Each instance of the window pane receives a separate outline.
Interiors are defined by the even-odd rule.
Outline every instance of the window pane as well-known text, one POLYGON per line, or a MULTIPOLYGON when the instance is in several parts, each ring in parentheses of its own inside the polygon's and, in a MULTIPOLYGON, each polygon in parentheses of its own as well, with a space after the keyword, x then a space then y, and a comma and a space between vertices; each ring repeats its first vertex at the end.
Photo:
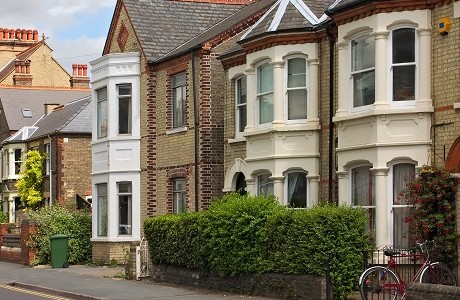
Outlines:
POLYGON ((258 97, 259 107, 259 123, 262 124, 269 123, 273 121, 274 112, 273 111, 273 93, 268 94, 262 95, 258 97))
POLYGON ((288 59, 288 88, 299 87, 306 87, 306 60, 302 58, 296 58, 292 59, 288 59))
POLYGON ((172 102, 173 110, 173 128, 183 127, 185 123, 185 108, 186 92, 185 81, 186 77, 185 73, 181 73, 172 77, 172 83, 173 87, 172 90, 173 104, 172 102))
POLYGON ((246 126, 247 122, 246 106, 247 96, 247 86, 246 77, 240 77, 236 82, 236 92, 237 114, 237 127, 238 125, 237 131, 239 132, 243 132, 246 126))
POLYGON ((22 150, 20 149, 15 149, 14 152, 14 163, 15 173, 13 174, 19 174, 21 170, 22 160, 21 155, 22 157, 22 150))
POLYGON ((257 177, 258 191, 258 195, 272 195, 273 193, 273 183, 270 178, 271 175, 269 174, 262 174, 264 175, 260 175, 257 177))
POLYGON ((373 104, 375 101, 375 70, 359 73, 353 75, 353 106, 356 107, 373 104))
POLYGON ((243 77, 237 80, 237 104, 239 104, 246 103, 247 89, 246 77, 243 77))
POLYGON ((122 97, 124 98, 119 98, 119 134, 127 134, 131 133, 131 97, 122 97))
POLYGON ((415 72, 416 68, 415 65, 410 65, 406 66, 393 66, 393 101, 402 101, 415 100, 415 72))
POLYGON ((366 35, 358 37, 351 42, 352 62, 352 71, 357 71, 361 70, 375 67, 375 38, 369 35, 366 35))
MULTIPOLYGON (((409 224, 403 221, 406 217, 413 213, 414 208, 407 206, 403 207, 399 206, 395 206, 392 208, 393 216, 393 243, 395 247, 405 249, 409 248, 411 241, 408 233, 409 229, 409 224)), ((399 197, 400 192, 404 190, 407 185, 407 181, 415 176, 415 165, 407 163, 393 165, 393 205, 409 205, 408 200, 403 198, 399 197)))
POLYGON ((258 94, 273 91, 273 70, 272 65, 268 63, 263 64, 257 68, 257 90, 258 94))
POLYGON ((182 213, 186 211, 186 183, 185 179, 176 179, 174 180, 173 181, 173 213, 182 213))
POLYGON ((288 198, 288 206, 296 208, 307 208, 307 185, 306 174, 301 172, 297 172, 288 174, 288 192, 287 190, 288 198))
POLYGON ((409 235, 409 223, 404 222, 405 218, 413 213, 415 208, 411 207, 394 207, 392 211, 393 213, 393 243, 395 248, 404 249, 410 249, 412 242, 409 235))
POLYGON ((131 193, 132 191, 132 187, 131 182, 127 182, 123 183, 118 183, 118 189, 119 211, 119 235, 132 235, 132 197, 131 193))
POLYGON ((373 200, 372 183, 372 175, 370 171, 370 167, 360 167, 352 170, 352 205, 369 206, 374 206, 373 200))
POLYGON ((290 120, 301 119, 306 119, 307 117, 307 91, 304 89, 300 89, 296 90, 289 90, 288 93, 288 119, 290 120))
POLYGON ((393 58, 393 63, 395 64, 400 63, 415 62, 415 30, 411 28, 405 28, 401 29, 397 29, 392 32, 393 36, 392 40, 393 58))
POLYGON ((108 125, 107 104, 107 90, 108 89, 104 88, 97 91, 97 98, 98 102, 97 107, 98 134, 98 138, 102 138, 107 136, 108 125))
POLYGON ((238 113, 239 125, 238 123, 239 129, 238 127, 239 132, 244 132, 244 130, 247 124, 247 112, 245 104, 244 106, 242 106, 238 107, 238 113))
POLYGON ((98 210, 97 214, 98 218, 97 223, 98 232, 98 236, 107 236, 108 222, 108 212, 107 191, 107 185, 105 184, 98 184, 97 186, 98 200, 97 198, 98 203, 97 210, 98 210))

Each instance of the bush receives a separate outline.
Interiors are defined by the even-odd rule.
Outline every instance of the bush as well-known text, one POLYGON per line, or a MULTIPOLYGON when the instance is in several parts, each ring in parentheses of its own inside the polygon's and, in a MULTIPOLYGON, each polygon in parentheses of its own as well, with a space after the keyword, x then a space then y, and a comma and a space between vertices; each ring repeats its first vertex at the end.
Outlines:
POLYGON ((85 263, 91 261, 92 250, 90 241, 91 237, 91 213, 87 211, 69 211, 59 206, 43 207, 36 211, 29 212, 29 218, 35 222, 36 226, 36 232, 31 235, 30 246, 37 248, 36 261, 37 264, 45 264, 50 262, 51 254, 51 248, 50 237, 57 234, 64 234, 68 236, 68 261, 70 264, 85 263))
POLYGON ((1 201, 0 202, 0 223, 6 223, 8 222, 8 218, 7 217, 3 211, 3 209, 1 201))
POLYGON ((362 251, 370 248, 369 239, 366 229, 367 216, 362 209, 340 206, 320 206, 307 210, 292 210, 279 205, 275 198, 244 196, 234 193, 212 203, 208 211, 178 215, 166 215, 147 219, 144 226, 146 235, 149 241, 152 259, 155 263, 162 263, 197 269, 206 272, 212 271, 224 275, 249 274, 260 274, 266 272, 293 274, 325 275, 327 262, 330 266, 335 298, 342 299, 355 288, 362 269, 362 251))

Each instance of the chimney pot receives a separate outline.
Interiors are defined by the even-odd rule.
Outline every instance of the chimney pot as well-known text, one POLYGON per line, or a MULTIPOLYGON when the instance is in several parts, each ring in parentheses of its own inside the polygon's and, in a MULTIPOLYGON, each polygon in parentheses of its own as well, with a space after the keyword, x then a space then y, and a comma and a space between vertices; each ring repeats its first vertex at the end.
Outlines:
POLYGON ((25 29, 24 28, 21 32, 21 39, 25 41, 26 39, 27 41, 27 30, 25 29))
POLYGON ((14 29, 10 29, 9 32, 9 39, 14 39, 14 35, 15 33, 14 29))
POLYGON ((87 66, 85 63, 83 66, 82 64, 83 70, 83 76, 85 76, 86 78, 87 74, 87 66))
POLYGON ((77 65, 76 64, 72 64, 72 71, 73 69, 72 75, 75 76, 77 75, 77 65))
POLYGON ((33 40, 33 36, 32 31, 30 28, 28 31, 27 29, 27 40, 29 41, 33 40))
POLYGON ((15 32, 15 38, 17 39, 21 39, 21 29, 17 28, 15 32))
POLYGON ((37 42, 38 40, 38 30, 33 30, 33 40, 37 42))

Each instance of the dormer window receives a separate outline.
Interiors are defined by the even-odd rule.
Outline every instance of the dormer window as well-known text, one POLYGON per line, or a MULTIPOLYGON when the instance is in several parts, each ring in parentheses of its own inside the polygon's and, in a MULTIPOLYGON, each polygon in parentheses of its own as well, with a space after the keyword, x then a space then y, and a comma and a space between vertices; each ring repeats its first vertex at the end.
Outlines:
POLYGON ((32 118, 32 113, 30 109, 22 109, 22 114, 24 118, 32 118))

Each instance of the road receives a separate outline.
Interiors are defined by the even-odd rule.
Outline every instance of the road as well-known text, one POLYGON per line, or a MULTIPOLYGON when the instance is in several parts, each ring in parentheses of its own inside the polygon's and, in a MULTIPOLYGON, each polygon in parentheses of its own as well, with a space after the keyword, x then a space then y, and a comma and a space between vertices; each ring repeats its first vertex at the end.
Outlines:
POLYGON ((43 300, 47 299, 62 300, 67 300, 68 298, 59 297, 43 293, 30 290, 27 290, 7 285, 0 285, 0 299, 9 300, 43 300))

